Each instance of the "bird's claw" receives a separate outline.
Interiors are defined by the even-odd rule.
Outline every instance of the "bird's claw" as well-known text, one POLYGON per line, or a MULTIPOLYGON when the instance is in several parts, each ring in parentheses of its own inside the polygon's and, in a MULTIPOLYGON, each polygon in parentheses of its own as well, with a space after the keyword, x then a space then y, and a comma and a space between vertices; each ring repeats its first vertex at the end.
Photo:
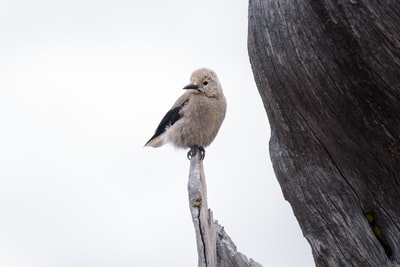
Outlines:
POLYGON ((204 159, 205 155, 205 151, 204 147, 200 146, 202 147, 196 146, 192 146, 194 147, 191 147, 187 154, 187 157, 190 161, 196 154, 198 150, 200 154, 199 159, 202 160, 204 159))
POLYGON ((205 151, 204 147, 198 147, 200 154, 200 160, 203 160, 205 157, 205 151))
POLYGON ((191 147, 187 154, 187 158, 190 160, 196 155, 197 149, 196 147, 191 147))

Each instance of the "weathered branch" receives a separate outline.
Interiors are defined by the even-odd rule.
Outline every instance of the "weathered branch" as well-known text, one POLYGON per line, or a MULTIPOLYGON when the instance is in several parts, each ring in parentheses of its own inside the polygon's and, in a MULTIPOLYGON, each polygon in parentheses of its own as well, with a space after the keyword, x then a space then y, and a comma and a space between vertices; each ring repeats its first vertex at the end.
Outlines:
POLYGON ((216 254, 216 231, 213 222, 212 212, 208 209, 207 200, 206 184, 203 167, 203 162, 198 158, 199 152, 191 159, 190 166, 190 172, 188 186, 190 208, 195 229, 197 243, 198 255, 199 257, 198 266, 216 266, 217 259, 216 254))
POLYGON ((194 224, 196 236, 198 255, 198 267, 262 267, 261 265, 253 260, 248 258, 237 250, 235 245, 225 231, 223 227, 219 225, 217 221, 214 221, 212 211, 208 209, 207 198, 207 190, 203 166, 203 161, 199 160, 199 152, 191 159, 190 165, 190 169, 188 185, 189 201, 192 218, 194 224))

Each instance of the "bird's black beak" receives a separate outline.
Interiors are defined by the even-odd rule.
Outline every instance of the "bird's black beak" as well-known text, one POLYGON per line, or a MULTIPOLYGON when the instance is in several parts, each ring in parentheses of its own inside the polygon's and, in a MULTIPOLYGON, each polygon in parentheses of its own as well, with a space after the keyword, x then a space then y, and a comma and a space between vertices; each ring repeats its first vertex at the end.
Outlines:
POLYGON ((198 88, 198 85, 192 84, 190 84, 182 88, 185 89, 187 90, 188 89, 194 89, 198 90, 199 86, 198 88))

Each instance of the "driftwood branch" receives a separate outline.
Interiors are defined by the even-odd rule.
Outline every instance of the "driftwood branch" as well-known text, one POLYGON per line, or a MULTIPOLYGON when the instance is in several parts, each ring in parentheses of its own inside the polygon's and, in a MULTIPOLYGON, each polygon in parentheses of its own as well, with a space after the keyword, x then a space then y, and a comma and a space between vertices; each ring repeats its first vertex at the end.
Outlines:
POLYGON ((190 166, 190 172, 188 186, 190 208, 195 229, 199 259, 198 266, 216 266, 217 259, 216 254, 216 230, 214 226, 213 218, 211 210, 208 209, 207 200, 207 192, 203 166, 203 162, 198 159, 198 153, 191 159, 190 166))
POLYGON ((217 221, 214 221, 212 211, 208 208, 207 199, 207 190, 203 166, 203 161, 199 160, 199 152, 191 160, 190 165, 190 169, 188 185, 189 201, 192 218, 194 224, 195 230, 198 254, 198 267, 262 267, 260 264, 251 259, 249 259, 244 255, 238 251, 234 243, 226 233, 223 227, 219 225, 217 221))

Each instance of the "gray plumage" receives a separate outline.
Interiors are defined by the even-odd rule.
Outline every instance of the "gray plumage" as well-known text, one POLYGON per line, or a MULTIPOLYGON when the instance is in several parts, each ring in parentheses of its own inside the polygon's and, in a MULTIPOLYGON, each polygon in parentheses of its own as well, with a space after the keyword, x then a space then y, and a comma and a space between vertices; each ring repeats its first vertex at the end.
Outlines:
POLYGON ((190 79, 191 83, 183 88, 187 90, 174 104, 161 121, 154 134, 144 146, 158 147, 171 142, 174 146, 182 148, 191 148, 192 156, 188 152, 188 157, 193 156, 192 148, 198 148, 202 153, 201 158, 204 158, 204 147, 207 147, 213 141, 217 134, 224 119, 226 111, 226 102, 221 85, 215 72, 207 68, 203 68, 193 72, 190 79))

